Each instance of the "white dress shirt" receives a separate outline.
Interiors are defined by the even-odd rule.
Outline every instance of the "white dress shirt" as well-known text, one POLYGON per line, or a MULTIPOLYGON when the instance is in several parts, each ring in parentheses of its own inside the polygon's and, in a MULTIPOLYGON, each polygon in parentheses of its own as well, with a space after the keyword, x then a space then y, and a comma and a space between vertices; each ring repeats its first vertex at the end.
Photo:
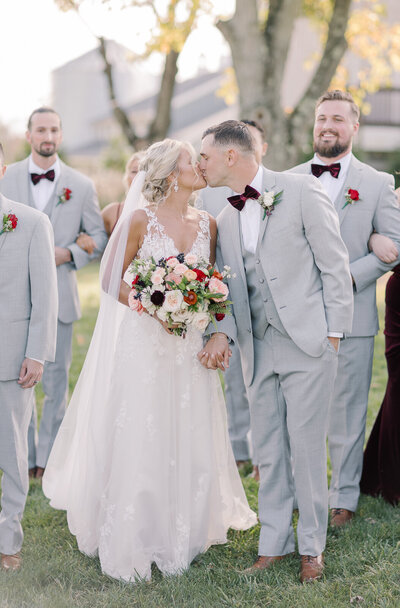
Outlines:
MULTIPOLYGON (((240 213, 240 219, 243 243, 245 250, 255 254, 257 245, 260 227, 260 205, 255 199, 247 199, 244 207, 240 213)), ((263 173, 262 166, 260 166, 253 180, 249 185, 256 189, 262 195, 262 183, 263 173)), ((233 193, 237 195, 242 193, 233 193)))
POLYGON ((31 154, 29 157, 29 174, 34 173, 41 174, 45 173, 49 170, 53 169, 55 173, 55 177, 53 182, 47 179, 41 179, 35 186, 30 178, 30 185, 35 207, 40 211, 44 210, 54 192, 58 178, 59 178, 61 169, 58 157, 53 165, 46 170, 43 169, 34 163, 31 154))
MULTIPOLYGON (((334 178, 329 171, 325 171, 318 179, 331 201, 334 203, 344 184, 346 179, 351 159, 351 151, 339 161, 334 161, 340 163, 340 170, 338 178, 334 178)), ((323 161, 315 154, 311 162, 315 164, 325 165, 333 163, 327 163, 323 161)))
MULTIPOLYGON (((331 175, 329 171, 325 171, 318 179, 331 201, 334 203, 344 184, 346 179, 351 159, 351 150, 349 153, 340 159, 340 161, 334 161, 340 163, 340 170, 339 175, 336 179, 331 175)), ((326 165, 332 163, 326 163, 323 161, 315 154, 311 162, 314 164, 326 165)), ((329 337, 343 338, 343 333, 330 331, 328 334, 329 337)))

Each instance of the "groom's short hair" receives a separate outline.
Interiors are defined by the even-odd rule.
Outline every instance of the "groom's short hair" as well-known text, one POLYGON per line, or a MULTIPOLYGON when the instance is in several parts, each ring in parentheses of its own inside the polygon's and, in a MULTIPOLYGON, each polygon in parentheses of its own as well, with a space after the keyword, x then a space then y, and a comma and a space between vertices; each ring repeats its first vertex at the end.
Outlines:
POLYGON ((240 148, 242 152, 255 154, 254 145, 252 136, 245 123, 234 120, 228 120, 210 127, 203 133, 202 139, 209 135, 214 135, 214 144, 222 146, 228 146, 232 145, 240 148))

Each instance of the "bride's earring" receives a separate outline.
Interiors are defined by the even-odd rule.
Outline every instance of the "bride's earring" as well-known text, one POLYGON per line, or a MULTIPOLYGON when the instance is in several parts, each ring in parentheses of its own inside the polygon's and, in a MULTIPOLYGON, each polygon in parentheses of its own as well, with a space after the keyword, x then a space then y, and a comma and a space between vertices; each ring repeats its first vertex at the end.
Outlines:
POLYGON ((176 193, 178 190, 178 181, 176 177, 173 183, 173 188, 176 193))

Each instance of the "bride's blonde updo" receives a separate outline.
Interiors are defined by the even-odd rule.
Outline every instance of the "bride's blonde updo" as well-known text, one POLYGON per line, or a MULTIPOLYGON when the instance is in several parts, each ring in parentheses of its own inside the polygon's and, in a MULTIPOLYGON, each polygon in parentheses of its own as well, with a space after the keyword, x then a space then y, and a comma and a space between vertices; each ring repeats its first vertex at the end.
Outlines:
POLYGON ((166 138, 165 140, 152 144, 147 150, 144 157, 140 163, 140 169, 146 172, 142 193, 148 202, 153 203, 159 203, 167 197, 172 187, 172 182, 167 181, 172 172, 177 170, 179 158, 182 150, 187 150, 192 157, 194 167, 196 161, 195 152, 192 146, 188 143, 166 138))

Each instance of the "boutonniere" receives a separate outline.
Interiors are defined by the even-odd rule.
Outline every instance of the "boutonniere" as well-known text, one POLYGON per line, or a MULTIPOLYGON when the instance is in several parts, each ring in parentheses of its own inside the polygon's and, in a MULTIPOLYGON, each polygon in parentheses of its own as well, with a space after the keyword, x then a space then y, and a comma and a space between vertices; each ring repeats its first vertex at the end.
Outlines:
POLYGON ((346 194, 345 193, 345 198, 346 202, 342 208, 343 210, 347 205, 351 205, 358 201, 360 201, 359 193, 357 190, 349 188, 346 194))
POLYGON ((64 188, 62 194, 59 195, 58 201, 56 206, 60 205, 58 204, 63 204, 65 203, 72 198, 72 192, 70 189, 66 188, 64 188))
POLYGON ((264 220, 266 216, 270 216, 272 213, 276 205, 281 201, 281 197, 283 193, 283 190, 277 193, 270 191, 265 190, 265 192, 260 195, 257 201, 261 206, 264 210, 263 219, 264 220))
POLYGON ((16 214, 8 213, 10 214, 3 214, 2 226, 2 230, 0 231, 0 235, 7 232, 13 232, 17 226, 18 222, 18 218, 14 215, 16 214))

